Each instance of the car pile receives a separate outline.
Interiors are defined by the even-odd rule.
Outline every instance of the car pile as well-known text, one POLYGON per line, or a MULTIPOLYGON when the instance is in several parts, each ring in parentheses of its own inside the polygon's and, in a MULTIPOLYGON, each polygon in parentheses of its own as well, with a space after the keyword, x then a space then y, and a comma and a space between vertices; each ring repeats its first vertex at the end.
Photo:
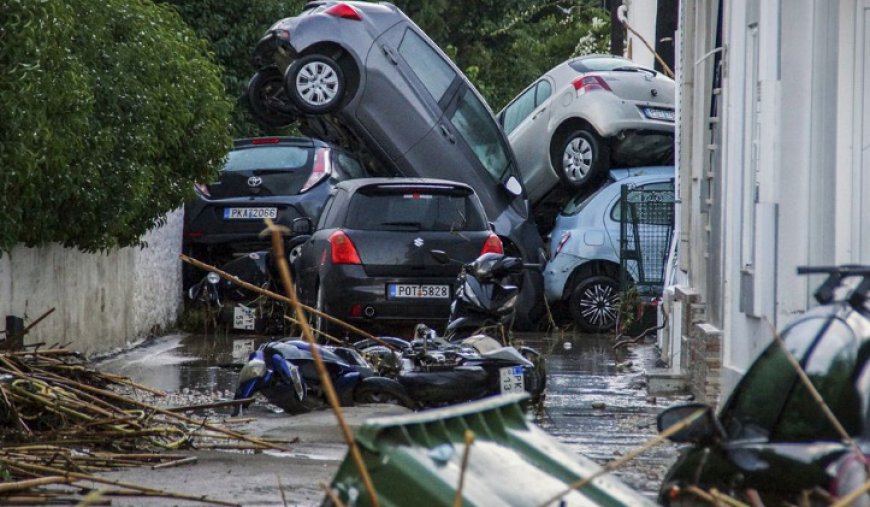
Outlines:
MULTIPOLYGON (((610 171, 612 165, 667 164, 673 152, 673 80, 617 56, 595 55, 571 59, 543 75, 495 116, 473 84, 412 20, 393 5, 329 0, 308 3, 299 15, 282 19, 268 29, 253 51, 254 72, 246 94, 254 119, 270 128, 295 124, 309 139, 279 137, 238 140, 217 183, 197 186, 197 200, 186 207, 184 253, 218 263, 268 246, 261 234, 263 218, 270 218, 288 231, 287 245, 303 302, 361 325, 380 321, 434 322, 446 319, 458 266, 436 264, 427 253, 435 248, 466 264, 485 252, 497 252, 537 264, 544 241, 533 211, 568 201, 566 209, 601 208, 584 204, 588 195, 612 194, 597 189, 636 182, 610 171)), ((549 250, 560 264, 547 272, 547 297, 553 302, 567 302, 578 325, 589 332, 614 329, 620 264, 610 225, 594 223, 592 217, 574 225, 562 225, 549 250), (600 239, 598 253, 580 249, 581 238, 600 239), (598 227, 599 231, 578 232, 569 227, 598 227)), ((519 329, 535 327, 544 311, 545 280, 540 270, 524 270, 513 277, 520 290, 513 323, 519 329)), ((187 270, 184 284, 191 287, 200 273, 187 270)))

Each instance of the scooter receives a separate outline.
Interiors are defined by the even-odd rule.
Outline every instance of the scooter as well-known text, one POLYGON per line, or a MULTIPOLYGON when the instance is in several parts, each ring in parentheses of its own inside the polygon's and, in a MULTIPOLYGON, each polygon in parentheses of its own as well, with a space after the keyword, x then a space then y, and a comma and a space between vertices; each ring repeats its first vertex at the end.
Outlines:
MULTIPOLYGON (((453 300, 445 338, 440 337, 431 329, 421 324, 416 327, 414 340, 409 342, 393 337, 381 337, 395 349, 400 349, 400 353, 370 340, 358 341, 355 346, 374 359, 382 374, 396 379, 418 405, 425 407, 470 400, 501 393, 525 391, 531 394, 533 403, 542 398, 546 383, 545 361, 540 352, 529 347, 505 345, 483 332, 496 328, 502 340, 516 304, 519 288, 508 283, 511 276, 520 273, 523 269, 538 267, 530 264, 524 265, 521 259, 488 252, 463 267, 457 279, 457 289, 453 300)), ((460 262, 451 259, 442 251, 432 250, 433 257, 441 263, 460 262)))
MULTIPOLYGON (((202 280, 188 290, 188 298, 194 306, 202 307, 218 323, 223 323, 236 330, 278 334, 292 332, 283 316, 288 312, 285 304, 265 297, 221 277, 215 272, 209 272, 202 280)), ((267 290, 280 291, 280 285, 274 269, 270 251, 260 251, 250 253, 237 257, 222 265, 220 269, 248 283, 267 290)))
MULTIPOLYGON (((300 340, 286 340, 266 343, 251 353, 239 376, 239 384, 234 397, 235 400, 250 398, 258 392, 264 395, 269 402, 290 414, 303 413, 328 406, 325 393, 315 366, 310 344, 300 340)), ((350 406, 356 403, 391 403, 410 407, 414 404, 395 380, 377 376, 369 363, 353 348, 317 345, 317 349, 325 365, 341 405, 350 406)), ((249 404, 235 406, 232 416, 240 415, 249 404)))

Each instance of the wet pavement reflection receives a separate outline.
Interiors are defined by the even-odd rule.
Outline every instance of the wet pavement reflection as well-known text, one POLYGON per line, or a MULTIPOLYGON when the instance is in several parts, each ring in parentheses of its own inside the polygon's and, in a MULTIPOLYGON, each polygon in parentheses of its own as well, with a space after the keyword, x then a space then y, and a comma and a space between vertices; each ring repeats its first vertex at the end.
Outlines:
MULTIPOLYGON (((629 350, 614 351, 612 337, 580 334, 539 334, 522 333, 515 335, 517 339, 544 352, 547 358, 548 379, 544 413, 538 416, 538 424, 575 452, 585 455, 603 465, 642 445, 656 433, 655 416, 662 408, 677 400, 648 397, 645 372, 652 369, 655 359, 653 345, 649 343, 633 345, 629 350)), ((201 391, 230 396, 236 386, 238 369, 246 356, 246 350, 272 338, 260 336, 226 335, 213 336, 193 335, 169 335, 100 363, 98 368, 129 376, 138 382, 170 392, 201 391)), ((637 458, 615 474, 624 482, 650 496, 654 495, 667 468, 676 458, 675 445, 666 443, 637 458)))

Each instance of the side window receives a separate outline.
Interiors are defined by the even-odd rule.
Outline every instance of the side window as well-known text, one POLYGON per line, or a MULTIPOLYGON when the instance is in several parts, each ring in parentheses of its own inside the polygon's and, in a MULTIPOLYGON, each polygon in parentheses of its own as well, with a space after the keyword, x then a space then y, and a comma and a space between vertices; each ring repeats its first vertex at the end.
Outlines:
POLYGON ((332 208, 335 201, 335 193, 332 193, 328 199, 326 203, 322 209, 319 217, 317 223, 316 230, 320 230, 325 228, 326 222, 326 218, 329 214, 332 208))
MULTIPOLYGON (((638 187, 636 188, 639 190, 649 190, 653 191, 657 190, 662 191, 674 191, 674 184, 672 180, 667 182, 660 182, 652 183, 638 187)), ((621 199, 617 199, 617 200, 612 208, 610 213, 611 219, 618 222, 622 220, 621 211, 621 199)))
POLYGON ((541 80, 536 89, 536 94, 535 107, 539 106, 545 101, 549 98, 552 92, 552 87, 550 83, 545 79, 541 80))
POLYGON ((518 97, 506 108, 503 114, 503 128, 506 134, 510 134, 535 108, 535 95, 536 87, 531 87, 518 97))
POLYGON ((346 176, 347 179, 358 178, 366 177, 366 173, 361 164, 353 158, 341 152, 333 151, 336 156, 336 160, 341 170, 346 176))
POLYGON ((510 157, 494 119, 484 104, 480 102, 471 90, 465 90, 450 120, 456 130, 494 180, 500 182, 507 168, 510 157))
POLYGON ((407 29, 399 46, 399 53, 436 101, 440 101, 446 91, 457 75, 452 68, 425 40, 411 29, 407 29))

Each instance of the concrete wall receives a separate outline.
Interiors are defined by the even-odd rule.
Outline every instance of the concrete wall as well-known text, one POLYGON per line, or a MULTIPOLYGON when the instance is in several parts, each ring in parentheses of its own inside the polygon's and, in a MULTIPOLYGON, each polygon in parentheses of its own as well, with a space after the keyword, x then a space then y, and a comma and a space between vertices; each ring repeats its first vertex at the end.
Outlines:
MULTIPOLYGON (((44 342, 48 344, 66 343, 89 356, 125 347, 155 331, 173 324, 177 318, 181 300, 181 277, 178 257, 181 246, 182 210, 169 214, 165 226, 148 233, 144 239, 148 245, 147 249, 126 248, 105 253, 90 254, 53 244, 37 248, 16 247, 7 255, 0 256, 0 319, 13 315, 26 317, 25 326, 52 307, 56 311, 36 327, 26 336, 25 343, 44 342)), ((6 327, 3 319, 0 327, 6 327)))

